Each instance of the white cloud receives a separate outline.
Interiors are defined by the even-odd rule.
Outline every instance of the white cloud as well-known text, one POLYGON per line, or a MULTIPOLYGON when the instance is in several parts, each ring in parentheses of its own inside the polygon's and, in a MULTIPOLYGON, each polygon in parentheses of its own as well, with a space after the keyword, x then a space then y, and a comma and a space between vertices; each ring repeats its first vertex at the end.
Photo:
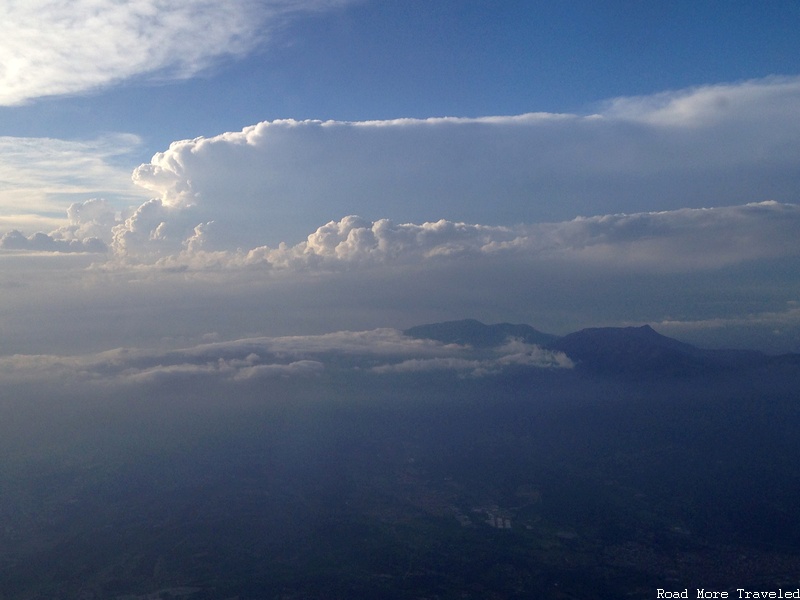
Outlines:
POLYGON ((531 114, 507 117, 407 119, 363 122, 277 120, 212 137, 176 142, 134 172, 134 181, 157 196, 172 213, 173 234, 185 241, 199 224, 214 223, 203 235, 206 250, 275 246, 280 242, 297 243, 317 222, 356 213, 370 221, 385 217, 397 222, 449 221, 498 225, 568 220, 578 215, 633 213, 742 204, 764 200, 797 203, 800 122, 800 78, 784 78, 705 87, 640 98, 616 99, 595 115, 531 114))
POLYGON ((570 358, 562 352, 554 352, 533 344, 528 344, 519 340, 509 339, 506 344, 496 349, 498 356, 495 360, 496 365, 500 367, 511 366, 528 366, 562 368, 573 368, 574 364, 570 358))
POLYGON ((766 79, 745 81, 740 83, 711 85, 638 97, 620 97, 607 102, 602 113, 610 117, 646 123, 666 128, 675 127, 706 127, 736 119, 743 128, 759 124, 768 126, 771 121, 789 119, 793 113, 798 89, 798 78, 772 77, 766 79))
POLYGON ((233 0, 222 2, 203 0, 183 0, 179 3, 160 0, 71 0, 9 0, 0 5, 0 105, 17 105, 38 97, 83 92, 138 76, 169 78, 188 78, 213 65, 219 58, 243 56, 265 41, 273 30, 295 13, 322 10, 344 4, 346 0, 233 0))
POLYGON ((495 350, 496 356, 478 359, 471 358, 451 357, 418 358, 408 359, 395 363, 389 363, 372 367, 372 371, 378 373, 403 373, 449 371, 454 371, 475 377, 481 377, 501 372, 504 368, 516 366, 540 368, 571 368, 575 366, 570 358, 562 352, 554 352, 535 345, 526 344, 510 339, 506 345, 495 350))
POLYGON ((222 356, 241 356, 245 355, 251 359, 247 366, 254 366, 252 359, 266 355, 294 360, 319 358, 332 354, 353 357, 401 357, 410 356, 427 357, 447 355, 452 356, 464 353, 465 347, 452 344, 444 344, 431 340, 411 338, 403 335, 401 331, 391 328, 378 328, 373 330, 355 331, 341 331, 316 335, 261 337, 201 345, 185 352, 193 356, 203 358, 222 356))
MULTIPOLYGON (((597 266, 602 269, 644 270, 662 272, 689 272, 713 269, 759 259, 800 256, 795 234, 800 228, 800 205, 769 201, 740 206, 584 217, 558 223, 543 223, 510 227, 440 221, 420 224, 396 223, 384 218, 374 222, 352 215, 323 225, 298 245, 254 248, 248 252, 207 252, 202 250, 205 228, 200 224, 181 251, 155 262, 158 268, 205 269, 267 267, 271 270, 308 271, 327 271, 393 264, 422 264, 435 261, 442 263, 472 260, 479 256, 498 257, 512 261, 540 261, 597 266)), ((116 248, 127 256, 125 240, 134 236, 143 246, 155 249, 159 234, 165 229, 161 220, 169 212, 157 200, 143 207, 152 207, 155 216, 140 231, 118 225, 117 231, 128 237, 117 242, 116 248)), ((130 220, 137 225, 144 222, 144 218, 130 220)))
POLYGON ((56 228, 49 234, 39 232, 26 236, 15 228, 0 237, 0 249, 11 250, 21 250, 37 252, 90 252, 97 253, 106 252, 112 237, 113 229, 118 223, 115 210, 106 199, 93 199, 80 203, 72 203, 67 210, 67 224, 56 228))
POLYGON ((52 236, 40 232, 27 237, 18 231, 14 230, 0 237, 0 249, 9 250, 21 250, 37 252, 90 252, 94 253, 105 252, 107 248, 103 242, 95 237, 89 237, 81 240, 75 239, 70 240, 56 239, 52 236))
MULTIPOLYGON (((283 260, 298 264, 298 256, 275 252, 283 241, 292 249, 322 222, 331 221, 308 238, 300 260, 367 259, 363 251, 369 247, 373 259, 416 243, 402 237, 450 238, 453 246, 420 241, 430 252, 454 254, 487 242, 498 246, 529 234, 518 223, 566 223, 577 215, 635 215, 638 223, 657 220, 650 213, 774 200, 784 204, 797 203, 800 125, 794 117, 800 110, 800 78, 763 80, 688 90, 640 98, 617 99, 596 116, 533 114, 508 117, 412 119, 360 122, 272 121, 210 138, 178 141, 133 172, 133 186, 120 164, 140 143, 134 136, 111 136, 86 143, 0 137, 0 218, 27 237, 38 231, 67 239, 96 237, 133 262, 190 253, 240 250, 283 260), (80 205, 89 197, 105 198, 117 214, 112 226, 108 220, 82 237, 68 234, 53 217, 71 204, 80 205), (341 216, 360 214, 366 227, 341 216), (404 224, 425 224, 422 233, 404 224), (41 228, 45 216, 52 228, 41 228)), ((562 229, 566 234, 581 227, 574 224, 562 229)))
POLYGON ((488 251, 516 249, 570 262, 594 264, 602 268, 616 267, 661 272, 687 272, 712 269, 758 259, 800 256, 800 248, 792 233, 800 224, 800 205, 768 201, 738 206, 697 209, 686 209, 648 213, 607 215, 575 219, 569 222, 531 227, 531 232, 510 241, 494 242, 487 246, 488 251))

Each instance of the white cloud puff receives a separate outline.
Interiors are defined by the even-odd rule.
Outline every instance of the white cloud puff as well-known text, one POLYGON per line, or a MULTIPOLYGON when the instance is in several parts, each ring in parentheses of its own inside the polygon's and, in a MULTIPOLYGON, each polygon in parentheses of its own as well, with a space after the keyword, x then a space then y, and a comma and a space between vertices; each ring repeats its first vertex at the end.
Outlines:
POLYGON ((105 199, 93 199, 82 203, 72 203, 67 211, 68 224, 60 227, 48 234, 39 232, 26 236, 18 230, 13 230, 0 237, 0 248, 7 250, 21 250, 39 252, 79 252, 102 253, 107 251, 111 232, 117 221, 114 210, 105 199))
POLYGON ((0 56, 4 57, 0 72, 0 105, 17 105, 38 97, 82 92, 141 75, 165 78, 187 78, 207 68, 222 57, 243 55, 264 41, 271 31, 294 13, 320 10, 343 4, 346 0, 234 0, 223 2, 204 0, 183 0, 179 2, 165 2, 158 0, 117 1, 113 0, 10 0, 0 4, 0 56))

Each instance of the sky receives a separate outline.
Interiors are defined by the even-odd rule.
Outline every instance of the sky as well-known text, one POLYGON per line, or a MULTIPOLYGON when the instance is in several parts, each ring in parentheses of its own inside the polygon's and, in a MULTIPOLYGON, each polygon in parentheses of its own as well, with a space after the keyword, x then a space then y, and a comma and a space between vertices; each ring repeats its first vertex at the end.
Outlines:
MULTIPOLYGON (((335 340, 344 353, 358 331, 378 354, 388 338, 403 348, 395 365, 492 369, 445 347, 428 355, 398 332, 416 324, 465 318, 527 324, 560 335, 585 327, 651 324, 658 332, 705 347, 743 347, 774 353, 800 351, 800 242, 800 2, 651 2, 423 0, 126 0, 7 0, 0 5, 0 372, 5 377, 63 376, 64 370, 89 378, 196 372, 196 366, 233 378, 289 372, 312 373, 321 366, 316 354, 273 350, 290 340, 310 348, 335 340), (234 358, 221 356, 233 345, 242 351, 234 358), (216 363, 206 361, 209 352, 222 353, 216 363)), ((562 368, 568 359, 527 350, 524 360, 562 368)))

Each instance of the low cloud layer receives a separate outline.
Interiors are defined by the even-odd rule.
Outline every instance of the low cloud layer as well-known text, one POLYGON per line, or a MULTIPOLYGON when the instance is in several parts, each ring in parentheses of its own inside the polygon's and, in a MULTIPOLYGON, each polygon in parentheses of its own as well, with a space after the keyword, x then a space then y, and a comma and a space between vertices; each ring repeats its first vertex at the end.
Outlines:
POLYGON ((461 260, 480 255, 499 255, 514 260, 537 260, 595 264, 604 268, 612 266, 659 271, 688 271, 716 268, 749 260, 800 255, 800 248, 792 234, 800 229, 800 206, 765 202, 743 206, 708 209, 685 209, 665 212, 596 216, 563 222, 511 227, 458 223, 443 220, 421 224, 397 224, 385 219, 373 223, 353 216, 321 226, 303 242, 293 247, 257 248, 248 253, 243 262, 251 264, 263 263, 273 268, 338 267, 356 264, 374 264, 418 262, 429 260, 461 260))
POLYGON ((0 357, 0 377, 7 382, 59 382, 66 386, 92 384, 104 385, 160 383, 172 380, 207 378, 230 382, 276 377, 312 377, 327 371, 370 371, 377 374, 423 371, 452 371, 465 376, 484 376, 499 372, 510 365, 534 368, 571 368, 574 364, 563 354, 513 340, 491 351, 476 352, 471 347, 410 338, 393 328, 358 332, 344 331, 315 336, 264 337, 201 345, 179 350, 157 352, 151 350, 121 349, 86 355, 16 355, 0 357))
POLYGON ((753 260, 797 257, 800 252, 794 233, 800 229, 800 205, 770 201, 739 206, 583 217, 564 222, 509 226, 494 226, 442 220, 418 224, 394 222, 388 219, 370 221, 354 215, 322 225, 296 245, 259 246, 247 251, 210 251, 207 239, 214 223, 194 227, 193 235, 174 247, 169 242, 163 206, 157 201, 147 202, 125 221, 116 220, 113 212, 105 201, 92 200, 69 208, 69 224, 49 234, 38 233, 27 237, 15 230, 0 238, 0 249, 104 252, 110 247, 115 252, 109 263, 150 265, 157 269, 213 270, 261 267, 274 271, 331 271, 383 265, 462 261, 482 256, 518 261, 553 261, 610 268, 672 272, 687 272, 719 268, 753 260))
MULTIPOLYGON (((584 217, 562 222, 509 226, 494 226, 444 221, 416 224, 348 217, 322 225, 299 244, 228 251, 204 250, 204 227, 197 227, 194 236, 176 248, 147 232, 121 251, 119 233, 131 231, 105 201, 93 200, 70 207, 68 224, 48 234, 6 233, 0 240, 2 309, 16 316, 4 326, 6 352, 46 351, 51 346, 69 351, 74 339, 98 349, 130 344, 154 345, 182 343, 216 331, 225 338, 262 333, 322 332, 337 328, 406 327, 429 321, 474 317, 487 321, 523 321, 555 334, 595 325, 665 323, 681 337, 704 346, 748 346, 780 351, 795 350, 800 321, 786 307, 800 298, 796 274, 800 261, 796 233, 800 228, 800 205, 768 202, 726 207, 584 217), (703 322, 739 323, 736 328, 721 328, 742 335, 719 337, 715 328, 677 325, 703 322), (768 313, 774 316, 768 323, 753 316, 768 313)), ((436 369, 459 364, 464 368, 488 369, 492 366, 463 362, 477 359, 417 356, 387 370, 436 369)))
POLYGON ((104 252, 107 248, 105 244, 97 238, 89 237, 80 240, 76 239, 70 240, 56 239, 49 235, 42 233, 37 233, 27 237, 16 229, 0 237, 0 249, 11 250, 23 250, 35 252, 89 252, 93 253, 104 252))
POLYGON ((155 0, 142 0, 135 2, 118 2, 111 0, 74 0, 68 3, 51 0, 27 0, 23 2, 5 2, 0 9, 0 55, 5 57, 0 73, 0 105, 18 105, 39 97, 83 92, 135 77, 187 78, 211 66, 220 58, 241 56, 265 41, 271 32, 293 14, 326 9, 344 4, 347 0, 239 0, 228 2, 210 2, 206 0, 184 0, 178 3, 166 3, 155 0))

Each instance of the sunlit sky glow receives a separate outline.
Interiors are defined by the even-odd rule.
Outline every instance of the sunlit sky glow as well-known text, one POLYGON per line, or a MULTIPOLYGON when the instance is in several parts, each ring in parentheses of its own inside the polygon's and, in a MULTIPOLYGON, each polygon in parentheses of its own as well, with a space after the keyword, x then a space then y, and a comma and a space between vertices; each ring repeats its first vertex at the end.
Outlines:
MULTIPOLYGON (((345 330, 383 331, 367 339, 380 341, 413 324, 461 318, 522 322, 559 335, 587 326, 649 323, 660 332, 701 345, 753 347, 773 352, 800 351, 800 118, 800 6, 795 2, 521 2, 389 0, 91 1, 6 1, 0 9, 0 314, 5 372, 61 364, 57 356, 80 355, 79 364, 96 364, 101 353, 128 346, 157 358, 169 348, 190 349, 206 343, 291 335, 315 336, 345 330)), ((428 365, 463 364, 445 350, 428 365)), ((297 363, 299 371, 317 368, 310 362, 297 363)), ((257 364, 236 364, 246 374, 257 364)))

